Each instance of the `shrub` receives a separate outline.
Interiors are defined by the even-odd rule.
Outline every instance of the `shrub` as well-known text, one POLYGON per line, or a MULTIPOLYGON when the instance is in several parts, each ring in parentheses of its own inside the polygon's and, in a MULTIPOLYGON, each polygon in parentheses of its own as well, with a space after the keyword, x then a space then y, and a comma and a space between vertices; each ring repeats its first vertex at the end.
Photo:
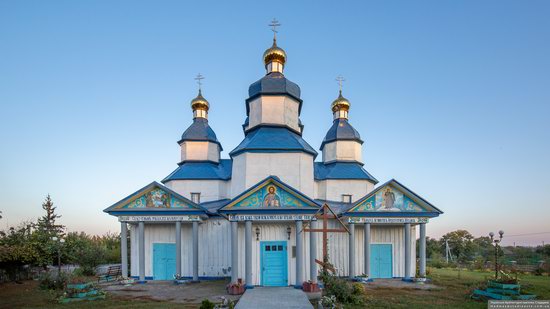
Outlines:
POLYGON ((205 299, 201 302, 200 309, 214 309, 215 305, 214 303, 207 299, 205 299))
POLYGON ((41 274, 39 278, 39 286, 41 289, 50 290, 60 290, 64 289, 66 285, 68 280, 68 276, 66 274, 62 273, 58 276, 57 275, 53 275, 49 272, 44 272, 46 273, 41 274))
POLYGON ((320 278, 324 285, 324 289, 323 293, 327 296, 335 298, 337 302, 346 305, 353 305, 358 306, 364 304, 364 290, 363 285, 359 283, 351 284, 345 280, 338 277, 334 275, 330 274, 326 271, 322 271, 320 277, 320 278))

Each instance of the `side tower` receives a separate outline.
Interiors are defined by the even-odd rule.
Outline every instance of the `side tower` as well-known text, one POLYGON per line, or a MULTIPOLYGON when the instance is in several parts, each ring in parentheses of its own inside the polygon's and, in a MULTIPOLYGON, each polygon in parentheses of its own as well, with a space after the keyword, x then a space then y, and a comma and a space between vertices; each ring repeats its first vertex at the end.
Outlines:
POLYGON ((331 127, 328 131, 321 145, 322 157, 323 161, 315 163, 316 198, 323 200, 335 201, 349 203, 353 202, 370 192, 378 181, 363 168, 362 155, 362 147, 363 141, 358 133, 348 121, 348 117, 351 104, 342 94, 341 83, 344 80, 339 76, 340 89, 338 97, 332 103, 331 108, 333 115, 333 123, 331 127))
POLYGON ((209 102, 203 97, 200 85, 200 81, 203 77, 199 74, 197 78, 199 81, 199 91, 197 96, 191 100, 191 107, 193 111, 193 122, 184 132, 178 143, 181 149, 181 161, 177 164, 180 166, 162 181, 166 186, 197 203, 212 201, 227 198, 228 183, 231 177, 231 160, 227 160, 220 159, 220 153, 223 149, 214 132, 208 122, 208 113, 210 106, 209 102))
MULTIPOLYGON (((246 101, 247 118, 243 126, 245 138, 230 154, 233 160, 231 195, 235 196, 269 176, 277 176, 283 181, 308 196, 313 197, 314 190, 313 171, 313 162, 317 154, 315 150, 302 138, 303 127, 299 118, 302 105, 299 86, 286 78, 283 73, 284 68, 287 58, 286 52, 278 46, 275 33, 273 40, 273 45, 264 52, 263 59, 266 71, 266 75, 249 87, 249 97, 246 101)), ((273 28, 279 24, 273 23, 273 28)))

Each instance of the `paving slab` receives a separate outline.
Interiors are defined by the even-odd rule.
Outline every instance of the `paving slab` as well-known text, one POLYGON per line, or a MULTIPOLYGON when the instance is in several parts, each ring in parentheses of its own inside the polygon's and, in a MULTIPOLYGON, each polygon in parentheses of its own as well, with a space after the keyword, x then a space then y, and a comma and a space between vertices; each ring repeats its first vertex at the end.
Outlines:
POLYGON ((236 309, 280 309, 284 308, 295 309, 313 309, 313 308, 306 295, 301 289, 297 289, 290 287, 255 287, 255 288, 247 290, 239 300, 235 308, 236 309))

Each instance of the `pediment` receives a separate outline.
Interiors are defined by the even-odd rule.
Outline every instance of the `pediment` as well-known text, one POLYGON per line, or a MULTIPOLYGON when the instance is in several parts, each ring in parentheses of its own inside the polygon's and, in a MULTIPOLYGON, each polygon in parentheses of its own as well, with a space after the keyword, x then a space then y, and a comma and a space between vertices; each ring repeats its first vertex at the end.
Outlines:
POLYGON ((238 196, 219 211, 236 210, 257 210, 261 211, 284 210, 317 210, 320 206, 316 202, 295 189, 285 184, 276 177, 271 176, 265 179, 238 196))
POLYGON ((345 214, 378 213, 390 214, 393 213, 419 213, 436 213, 438 214, 443 213, 424 199, 395 180, 390 180, 390 181, 380 186, 356 202, 353 207, 348 210, 345 214))
POLYGON ((200 206, 165 186, 162 185, 156 182, 154 182, 132 194, 108 208, 104 210, 105 212, 122 211, 194 211, 204 211, 200 206))

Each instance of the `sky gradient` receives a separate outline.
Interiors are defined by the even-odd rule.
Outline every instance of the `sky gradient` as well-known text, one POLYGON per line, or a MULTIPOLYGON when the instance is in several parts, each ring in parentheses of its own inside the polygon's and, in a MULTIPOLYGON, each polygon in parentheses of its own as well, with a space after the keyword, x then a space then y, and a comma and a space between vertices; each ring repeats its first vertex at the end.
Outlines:
POLYGON ((310 1, 246 2, 122 1, 0 1, 0 187, 2 219, 0 229, 42 215, 41 202, 49 192, 68 229, 100 234, 120 230, 116 219, 101 211, 152 181, 162 179, 178 166, 179 148, 176 142, 193 119, 189 103, 198 90, 193 77, 200 72, 205 76, 203 93, 211 105, 209 120, 225 150, 223 157, 241 142, 248 86, 265 74, 261 58, 263 51, 271 45, 272 34, 267 25, 274 16, 282 23, 277 42, 288 54, 285 76, 300 85, 304 102, 301 116, 305 139, 317 150, 332 121, 330 105, 339 90, 334 78, 341 73, 346 79, 344 94, 351 102, 350 121, 364 139, 363 154, 366 169, 383 183, 393 177, 446 212, 427 226, 428 236, 436 237, 456 229, 466 229, 478 236, 504 229, 505 243, 530 244, 550 243, 550 233, 506 238, 510 235, 550 232, 550 2, 546 1, 310 1))

